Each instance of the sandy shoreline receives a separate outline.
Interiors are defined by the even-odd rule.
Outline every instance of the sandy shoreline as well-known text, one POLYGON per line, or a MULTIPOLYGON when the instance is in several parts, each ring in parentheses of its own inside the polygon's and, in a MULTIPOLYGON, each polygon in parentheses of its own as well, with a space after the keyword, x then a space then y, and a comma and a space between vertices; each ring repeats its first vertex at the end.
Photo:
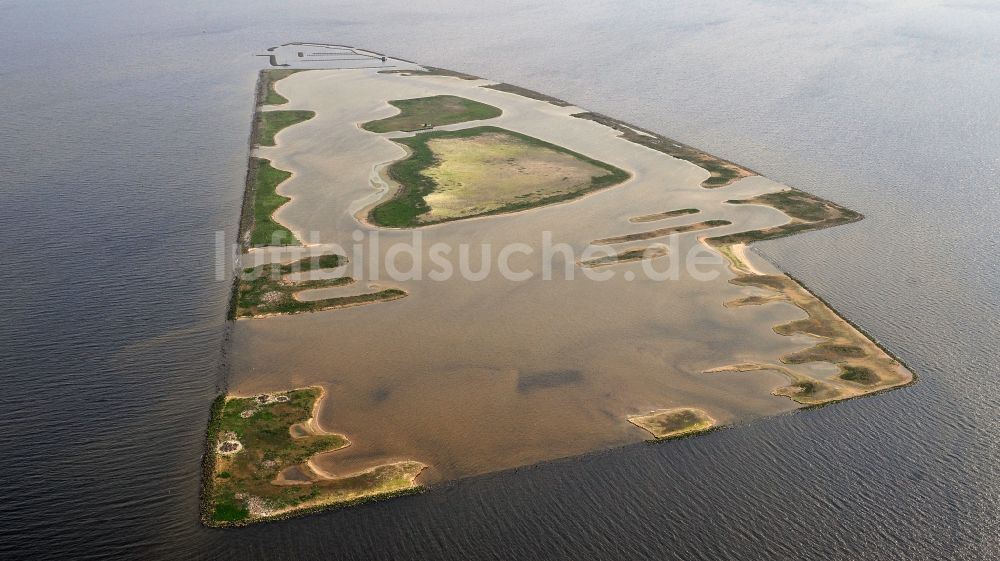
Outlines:
POLYGON ((744 244, 735 244, 730 247, 734 254, 745 267, 748 272, 755 275, 763 275, 765 274, 754 266, 748 255, 749 251, 748 245, 744 244))
POLYGON ((796 280, 783 273, 768 275, 754 268, 746 256, 747 244, 716 246, 720 252, 731 255, 730 268, 737 278, 730 281, 737 284, 760 287, 775 293, 769 297, 751 296, 748 304, 765 305, 774 302, 787 302, 805 311, 809 318, 774 327, 775 332, 784 335, 800 334, 814 337, 818 341, 815 346, 779 358, 780 362, 747 362, 706 369, 705 373, 770 371, 780 373, 788 379, 790 385, 773 389, 773 394, 787 397, 808 406, 817 406, 877 393, 911 384, 916 378, 901 362, 796 280), (825 362, 840 367, 842 374, 838 377, 821 379, 793 370, 791 366, 802 362, 825 362), (856 383, 844 377, 853 372, 869 372, 874 379, 856 383), (848 348, 857 350, 846 353, 848 348), (803 328, 793 327, 802 324, 803 328))

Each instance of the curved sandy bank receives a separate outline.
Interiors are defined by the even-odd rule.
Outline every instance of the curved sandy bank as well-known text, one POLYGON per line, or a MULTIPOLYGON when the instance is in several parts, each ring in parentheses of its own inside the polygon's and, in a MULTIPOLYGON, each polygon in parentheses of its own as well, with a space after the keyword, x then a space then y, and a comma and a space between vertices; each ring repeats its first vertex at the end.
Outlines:
POLYGON ((214 413, 208 434, 209 443, 221 441, 228 447, 217 447, 205 472, 203 522, 211 526, 236 526, 266 520, 274 520, 307 512, 418 491, 417 477, 427 467, 424 463, 409 460, 378 464, 359 472, 338 475, 315 469, 312 460, 316 454, 329 454, 346 448, 352 443, 345 435, 324 430, 318 420, 320 407, 327 394, 323 387, 308 387, 281 392, 244 397, 233 395, 225 396, 214 413), (287 432, 286 439, 275 438, 275 428, 284 424, 287 432))

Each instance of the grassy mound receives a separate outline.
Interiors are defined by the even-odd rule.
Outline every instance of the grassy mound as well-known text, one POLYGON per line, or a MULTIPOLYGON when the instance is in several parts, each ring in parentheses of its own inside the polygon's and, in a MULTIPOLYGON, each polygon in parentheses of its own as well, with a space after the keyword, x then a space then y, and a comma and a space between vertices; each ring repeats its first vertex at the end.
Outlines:
POLYGON ((645 247, 635 248, 609 255, 583 261, 579 262, 581 266, 590 268, 629 263, 646 259, 653 259, 665 256, 669 253, 665 247, 651 246, 645 247))
POLYGON ((274 138, 277 133, 290 126, 309 120, 315 116, 315 112, 302 110, 277 110, 275 111, 259 111, 257 114, 256 135, 257 133, 256 143, 260 146, 275 146, 274 138))
POLYGON ((332 269, 340 266, 344 261, 340 255, 325 255, 317 259, 308 258, 288 264, 267 264, 257 267, 244 269, 243 274, 239 281, 236 313, 236 317, 251 317, 267 315, 312 312, 396 299, 406 296, 406 292, 398 289, 387 289, 372 293, 323 299, 312 301, 299 301, 294 295, 305 290, 342 286, 354 282, 351 277, 341 277, 332 279, 291 281, 287 275, 318 269, 332 269))
POLYGON ((700 222, 662 228, 650 231, 630 234, 594 240, 591 244, 598 245, 603 245, 614 244, 645 240, 685 233, 699 231, 712 228, 730 225, 733 224, 727 220, 716 219, 700 222))
POLYGON ((273 213, 290 199, 276 193, 277 186, 291 176, 290 172, 274 168, 269 160, 252 157, 250 161, 250 185, 254 195, 254 205, 253 209, 254 221, 250 241, 251 246, 286 245, 301 245, 298 239, 286 228, 273 219, 273 213))
POLYGON ((276 92, 274 88, 276 82, 293 74, 302 71, 301 69, 268 69, 262 71, 261 82, 262 87, 260 100, 263 105, 282 105, 288 102, 288 99, 276 92))
POLYGON ((483 126, 453 131, 432 131, 394 140, 410 148, 411 155, 389 167, 389 175, 402 186, 391 199, 376 206, 368 218, 375 224, 391 227, 412 227, 472 217, 517 211, 576 198, 589 192, 623 182, 630 177, 628 173, 611 165, 529 136, 495 127, 483 126))
POLYGON ((387 103, 399 109, 400 113, 394 116, 364 123, 361 128, 372 132, 383 133, 397 131, 412 131, 469 121, 489 119, 500 116, 502 112, 499 108, 457 96, 446 95, 402 100, 392 100, 387 103))
POLYGON ((877 374, 870 368, 862 366, 846 365, 842 365, 839 377, 844 380, 864 385, 868 385, 877 384, 880 380, 877 374))
POLYGON ((700 212, 700 209, 690 208, 684 208, 652 214, 633 217, 629 219, 630 222, 635 223, 642 223, 658 221, 686 215, 695 214, 700 212))
POLYGON ((629 422, 645 430, 651 434, 658 440, 671 439, 703 432, 710 429, 715 425, 715 421, 703 410, 692 408, 676 408, 653 411, 646 415, 633 416, 628 418, 629 422))
POLYGON ((863 216, 859 213, 813 195, 794 189, 790 189, 785 191, 760 195, 750 199, 725 201, 729 204, 757 204, 770 206, 783 212, 793 219, 789 222, 783 225, 710 238, 709 242, 715 245, 722 245, 754 242, 778 238, 809 231, 831 227, 860 220, 863 216))
POLYGON ((318 454, 338 450, 351 444, 345 436, 321 431, 313 420, 316 404, 323 394, 319 388, 305 388, 280 393, 249 397, 228 397, 216 401, 207 434, 210 456, 205 468, 203 521, 210 526, 233 526, 403 493, 419 489, 414 480, 425 466, 418 462, 406 461, 380 465, 357 473, 339 476, 317 473, 308 461, 318 454), (283 474, 290 471, 299 476, 289 481, 283 474))
POLYGON ((312 416, 313 406, 320 393, 318 389, 310 388, 285 393, 286 401, 262 405, 254 398, 234 398, 226 401, 212 427, 213 431, 209 435, 209 444, 215 451, 227 441, 240 442, 241 450, 231 455, 224 455, 216 451, 216 463, 211 486, 211 521, 217 523, 236 522, 249 519, 253 502, 249 497, 259 497, 265 500, 270 508, 288 507, 315 498, 318 489, 305 486, 288 486, 280 487, 270 484, 282 468, 304 462, 316 453, 338 449, 348 445, 348 440, 340 434, 320 435, 292 438, 289 426, 306 421, 312 416), (242 417, 246 411, 254 412, 248 417, 242 417))
POLYGON ((481 87, 509 93, 536 100, 547 102, 560 107, 566 107, 572 105, 568 102, 533 90, 510 84, 502 83, 483 85, 481 87))

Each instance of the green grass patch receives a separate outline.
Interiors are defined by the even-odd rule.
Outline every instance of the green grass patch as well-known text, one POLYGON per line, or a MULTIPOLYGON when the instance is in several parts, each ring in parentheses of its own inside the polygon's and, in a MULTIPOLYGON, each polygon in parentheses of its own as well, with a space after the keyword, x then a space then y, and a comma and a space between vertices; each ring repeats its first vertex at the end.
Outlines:
POLYGON ((693 410, 683 410, 673 414, 664 416, 658 421, 664 432, 675 432, 685 430, 704 421, 704 419, 693 410))
POLYGON ((308 280, 294 281, 286 280, 285 276, 294 273, 306 272, 316 269, 330 269, 338 267, 345 262, 341 256, 333 255, 326 255, 318 258, 308 258, 288 264, 266 264, 258 267, 245 269, 239 280, 236 316, 241 317, 251 317, 270 314, 290 314, 319 311, 373 302, 393 300, 405 296, 407 292, 397 289, 388 289, 366 294, 323 299, 314 301, 299 301, 293 296, 297 293, 306 290, 341 286, 352 283, 353 279, 346 277, 324 280, 308 280))
POLYGON ((794 218, 807 222, 816 222, 837 217, 850 218, 856 218, 860 215, 855 212, 815 196, 796 189, 790 189, 785 191, 764 194, 746 200, 727 200, 727 204, 761 204, 771 206, 794 218))
POLYGON ((455 219, 512 212, 572 199, 593 191, 621 183, 631 177, 628 173, 616 167, 533 137, 496 127, 482 126, 452 131, 435 131, 420 133, 412 137, 393 140, 412 149, 410 156, 391 165, 388 170, 390 177, 400 184, 401 188, 391 199, 376 206, 370 213, 369 220, 380 226, 405 228, 447 221, 443 220, 419 222, 418 217, 431 210, 423 198, 436 190, 436 181, 422 173, 438 162, 427 141, 437 138, 466 138, 488 133, 497 133, 512 136, 531 145, 545 148, 569 155, 607 171, 604 175, 593 177, 588 187, 574 192, 522 200, 509 203, 491 211, 459 217, 455 219))
POLYGON ((706 188, 716 188, 723 187, 745 176, 738 168, 735 168, 730 165, 710 160, 702 160, 697 164, 711 173, 710 177, 702 182, 702 186, 706 188))
POLYGON ((271 483, 282 469, 301 464, 317 453, 342 448, 349 443, 345 436, 334 434, 312 435, 293 438, 289 430, 292 425, 307 421, 312 415, 315 402, 320 397, 320 390, 312 387, 278 394, 288 401, 262 403, 254 397, 228 399, 224 405, 216 431, 210 435, 210 444, 213 448, 222 442, 236 440, 243 446, 239 452, 229 456, 217 454, 217 460, 231 477, 216 479, 212 487, 212 522, 227 523, 243 521, 250 517, 248 497, 261 498, 270 509, 292 506, 314 498, 319 490, 312 486, 276 486, 271 483), (248 417, 245 412, 253 412, 248 417))
POLYGON ((439 126, 498 117, 503 113, 499 108, 457 96, 447 95, 438 95, 429 97, 400 100, 390 100, 389 104, 399 109, 400 113, 394 116, 364 123, 361 127, 366 130, 379 133, 398 131, 414 131, 439 126))
POLYGON ((798 388, 797 396, 807 397, 816 395, 821 388, 815 382, 807 381, 802 381, 793 384, 789 387, 798 388))
POLYGON ((213 521, 218 522, 236 522, 244 520, 249 517, 249 511, 243 503, 235 498, 234 494, 230 492, 215 499, 215 507, 212 517, 213 521))
POLYGON ((840 368, 841 372, 839 376, 841 379, 865 385, 871 385, 880 382, 878 375, 870 368, 860 366, 842 365, 840 368))
POLYGON ((528 98, 547 102, 554 105, 562 107, 570 106, 571 104, 563 100, 532 90, 511 84, 503 83, 498 83, 481 86, 481 87, 519 95, 528 98))
POLYGON ((658 440, 667 440, 686 436, 711 430, 715 425, 715 421, 706 413, 700 409, 680 408, 653 412, 647 415, 629 417, 628 421, 652 434, 658 440))
POLYGON ((274 88, 276 82, 295 73, 302 71, 301 69, 268 69, 261 72, 262 88, 261 103, 267 105, 281 105, 287 103, 288 99, 276 92, 274 88))
POLYGON ((690 208, 684 208, 652 214, 639 216, 631 218, 629 221, 633 223, 643 223, 669 219, 670 218, 699 213, 700 209, 690 208))
POLYGON ((253 213, 254 218, 253 229, 250 236, 250 244, 254 246, 270 246, 301 245, 292 232, 274 220, 273 213, 290 199, 277 193, 276 188, 289 177, 292 173, 272 167, 271 161, 262 158, 250 157, 250 184, 254 194, 254 202, 253 213))
POLYGON ((610 255, 600 257, 580 262, 580 265, 584 267, 598 267, 610 265, 621 264, 647 259, 653 259, 666 256, 667 252, 666 248, 653 246, 649 247, 636 248, 610 255))
POLYGON ((413 461, 398 461, 379 465, 360 472, 329 478, 312 470, 306 462, 318 454, 338 450, 351 444, 344 435, 323 432, 312 419, 323 391, 314 387, 251 397, 219 397, 213 405, 207 435, 208 453, 204 464, 202 518, 207 525, 220 527, 237 526, 260 520, 280 518, 420 491, 414 479, 427 465, 413 461))
POLYGON ((422 70, 405 69, 383 70, 377 72, 381 74, 397 74, 405 76, 443 76, 452 77, 464 80, 477 80, 482 79, 477 76, 461 72, 429 66, 422 66, 422 70))
POLYGON ((863 358, 866 354, 863 348, 854 345, 840 344, 825 342, 803 350, 784 356, 781 361, 790 364, 797 364, 821 361, 835 363, 842 362, 849 359, 856 358, 863 358))
POLYGON ((754 242, 774 239, 849 223, 862 219, 863 215, 832 202, 795 189, 791 189, 786 191, 761 195, 749 199, 725 201, 729 204, 759 204, 773 207, 793 218, 792 222, 783 225, 710 238, 709 242, 719 245, 754 242))
POLYGON ((598 245, 616 244, 635 241, 639 241, 672 235, 680 234, 717 227, 731 225, 732 223, 726 220, 718 219, 714 219, 695 223, 661 228, 655 230, 594 240, 591 244, 598 245))
POLYGON ((259 146, 275 146, 274 138, 277 133, 286 128, 313 118, 316 112, 303 110, 276 110, 274 111, 258 111, 257 116, 256 131, 257 135, 256 142, 259 146))

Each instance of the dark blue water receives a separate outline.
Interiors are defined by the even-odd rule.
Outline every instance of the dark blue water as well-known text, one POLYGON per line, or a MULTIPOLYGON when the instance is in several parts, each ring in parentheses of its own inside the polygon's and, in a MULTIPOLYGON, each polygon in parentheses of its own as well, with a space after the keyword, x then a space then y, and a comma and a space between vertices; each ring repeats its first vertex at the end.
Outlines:
POLYGON ((193 2, 167 4, 0 0, 0 138, 0 246, 8 264, 0 292, 0 558, 270 559, 1000 559, 1000 444, 998 231, 1000 143, 1000 11, 989 1, 912 6, 907 2, 823 2, 473 3, 193 2), (239 530, 207 530, 197 523, 199 464, 208 405, 224 384, 227 283, 215 281, 214 236, 221 229, 232 239, 242 192, 255 72, 265 60, 251 56, 271 45, 296 40, 346 43, 523 85, 662 132, 866 213, 859 224, 766 244, 760 250, 800 278, 905 360, 922 377, 917 385, 883 395, 767 420, 661 446, 639 445, 443 485, 427 494, 239 530))

